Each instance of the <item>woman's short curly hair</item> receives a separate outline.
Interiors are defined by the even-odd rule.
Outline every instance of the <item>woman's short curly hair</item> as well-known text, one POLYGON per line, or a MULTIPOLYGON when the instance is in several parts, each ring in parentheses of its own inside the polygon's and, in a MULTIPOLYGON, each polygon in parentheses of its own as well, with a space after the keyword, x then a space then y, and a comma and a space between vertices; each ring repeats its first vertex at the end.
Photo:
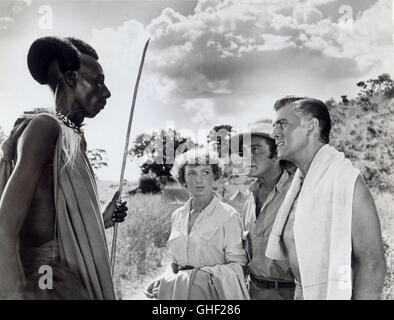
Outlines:
POLYGON ((178 155, 175 159, 173 167, 171 171, 172 176, 176 179, 178 183, 184 186, 186 185, 185 180, 185 169, 186 165, 203 165, 207 164, 211 165, 212 171, 214 175, 214 179, 217 180, 222 176, 223 168, 223 164, 218 156, 217 152, 211 149, 201 148, 194 148, 186 152, 178 155))

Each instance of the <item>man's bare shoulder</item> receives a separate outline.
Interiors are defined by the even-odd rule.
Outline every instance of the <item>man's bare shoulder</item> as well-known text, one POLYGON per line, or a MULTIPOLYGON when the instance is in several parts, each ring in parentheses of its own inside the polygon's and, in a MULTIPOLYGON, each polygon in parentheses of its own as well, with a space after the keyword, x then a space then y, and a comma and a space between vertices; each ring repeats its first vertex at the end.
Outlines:
POLYGON ((353 202, 356 206, 358 205, 362 207, 367 203, 371 206, 372 204, 374 207, 374 201, 372 197, 371 193, 366 184, 362 176, 358 174, 358 176, 355 183, 354 189, 353 202))
POLYGON ((60 125, 55 119, 48 115, 39 115, 31 120, 27 127, 25 131, 24 138, 26 139, 38 141, 38 142, 45 142, 49 140, 57 139, 60 129, 60 125), (45 139, 44 141, 41 139, 45 139))
POLYGON ((29 124, 28 127, 30 127, 35 133, 40 134, 48 135, 57 137, 59 133, 60 127, 59 122, 49 115, 43 114, 44 115, 39 115, 32 119, 29 124))
MULTIPOLYGON (((352 227, 353 250, 361 254, 365 254, 370 251, 376 251, 381 244, 381 234, 380 223, 374 200, 364 180, 360 174, 356 181, 354 189, 353 202, 352 227)), ((376 252, 372 252, 372 254, 376 254, 376 252)))
POLYGON ((35 155, 35 156, 47 158, 52 155, 60 130, 60 126, 58 122, 50 116, 46 115, 39 115, 31 120, 24 131, 18 143, 18 157, 21 156, 23 157, 27 155, 30 157, 35 155))

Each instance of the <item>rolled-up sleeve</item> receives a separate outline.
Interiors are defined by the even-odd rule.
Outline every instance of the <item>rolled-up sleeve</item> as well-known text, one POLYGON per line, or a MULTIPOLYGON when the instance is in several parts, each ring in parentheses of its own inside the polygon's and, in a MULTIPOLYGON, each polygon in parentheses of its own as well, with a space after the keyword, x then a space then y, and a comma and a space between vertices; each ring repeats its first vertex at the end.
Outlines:
POLYGON ((223 226, 224 230, 224 241, 225 259, 227 263, 232 262, 237 263, 241 265, 246 265, 248 261, 246 253, 243 247, 242 236, 242 225, 240 215, 234 211, 224 222, 223 226))

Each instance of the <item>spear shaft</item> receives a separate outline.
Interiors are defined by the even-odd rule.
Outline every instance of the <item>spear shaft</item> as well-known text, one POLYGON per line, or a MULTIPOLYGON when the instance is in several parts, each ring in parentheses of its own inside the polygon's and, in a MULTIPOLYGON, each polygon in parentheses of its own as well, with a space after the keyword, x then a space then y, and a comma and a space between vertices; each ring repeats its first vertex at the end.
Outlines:
MULTIPOLYGON (((141 76, 144 63, 145 57, 150 39, 148 39, 145 44, 139 68, 139 70, 134 89, 133 98, 130 113, 127 131, 126 135, 126 139, 124 151, 123 156, 121 171, 119 186, 119 195, 118 202, 120 202, 121 198, 124 180, 124 176, 128 151, 130 136, 131 128, 134 112, 138 88, 141 76)), ((116 248, 118 228, 118 223, 115 221, 114 226, 113 238, 111 252, 111 272, 114 277, 114 272, 116 252, 116 248)))

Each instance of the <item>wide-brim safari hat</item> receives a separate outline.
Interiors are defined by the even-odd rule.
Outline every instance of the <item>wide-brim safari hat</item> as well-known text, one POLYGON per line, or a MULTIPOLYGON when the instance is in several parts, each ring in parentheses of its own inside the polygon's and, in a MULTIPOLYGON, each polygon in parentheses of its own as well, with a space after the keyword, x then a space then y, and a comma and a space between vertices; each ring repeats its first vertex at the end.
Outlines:
POLYGON ((271 135, 273 130, 272 121, 273 120, 266 119, 262 119, 249 123, 247 128, 246 128, 242 131, 232 136, 231 135, 231 139, 242 139, 245 135, 256 136, 261 136, 267 138, 272 139, 271 135))

